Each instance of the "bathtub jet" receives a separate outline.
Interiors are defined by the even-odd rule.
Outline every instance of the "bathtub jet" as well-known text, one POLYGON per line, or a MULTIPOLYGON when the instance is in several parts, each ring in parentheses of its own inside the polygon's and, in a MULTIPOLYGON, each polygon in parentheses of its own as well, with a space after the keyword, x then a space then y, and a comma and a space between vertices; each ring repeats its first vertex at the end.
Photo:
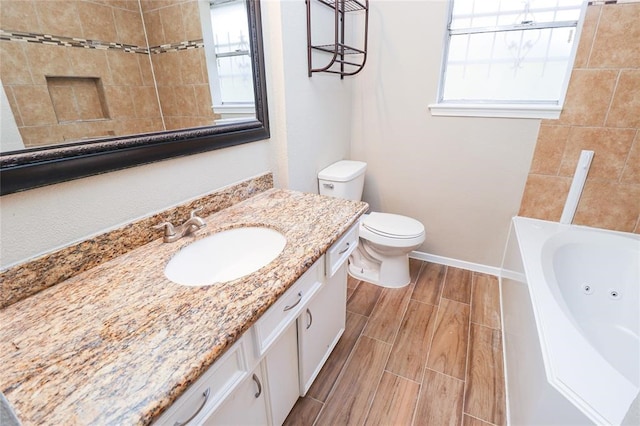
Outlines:
POLYGON ((515 217, 505 253, 501 285, 508 409, 510 424, 580 425, 589 424, 640 424, 637 418, 637 399, 640 388, 640 293, 640 235, 617 232, 515 217))

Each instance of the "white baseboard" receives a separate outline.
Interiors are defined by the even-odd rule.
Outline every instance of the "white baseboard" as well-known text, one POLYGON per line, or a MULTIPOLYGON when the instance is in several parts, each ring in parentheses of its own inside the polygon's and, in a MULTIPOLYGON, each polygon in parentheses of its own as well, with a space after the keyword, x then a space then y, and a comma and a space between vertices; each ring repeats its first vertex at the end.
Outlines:
POLYGON ((409 257, 420 260, 443 265, 469 270, 476 272, 492 275, 497 277, 500 276, 501 268, 489 266, 461 260, 415 251, 409 253, 409 257))

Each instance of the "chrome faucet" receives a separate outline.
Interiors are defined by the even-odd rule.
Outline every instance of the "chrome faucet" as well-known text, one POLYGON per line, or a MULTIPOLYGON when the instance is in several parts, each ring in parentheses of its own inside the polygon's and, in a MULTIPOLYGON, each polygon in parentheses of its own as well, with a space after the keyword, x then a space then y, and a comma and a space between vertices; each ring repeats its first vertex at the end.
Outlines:
POLYGON ((200 211, 204 208, 200 207, 190 212, 190 218, 183 223, 182 225, 176 226, 168 222, 164 222, 153 227, 159 229, 164 228, 164 232, 163 241, 166 243, 174 242, 185 236, 195 232, 205 226, 207 225, 202 218, 196 215, 200 211))

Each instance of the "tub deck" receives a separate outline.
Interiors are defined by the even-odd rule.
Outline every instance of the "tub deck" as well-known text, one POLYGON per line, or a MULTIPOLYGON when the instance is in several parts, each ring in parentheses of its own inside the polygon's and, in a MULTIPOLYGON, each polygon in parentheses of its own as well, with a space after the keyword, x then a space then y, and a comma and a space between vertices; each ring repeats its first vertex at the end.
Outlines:
MULTIPOLYGON (((522 326, 524 320, 515 321, 505 318, 505 346, 517 343, 524 334, 538 340, 538 350, 548 383, 591 421, 597 424, 620 424, 640 390, 640 380, 636 366, 640 363, 638 348, 637 322, 638 294, 640 263, 640 235, 614 232, 517 217, 513 221, 517 246, 521 259, 520 270, 513 268, 509 278, 503 278, 503 287, 519 281, 527 287, 532 315, 532 326, 522 326), (597 316, 603 309, 632 312, 627 317, 626 333, 631 335, 625 347, 607 348, 594 337, 603 332, 590 330, 588 318, 597 316), (624 299, 614 300, 603 294, 611 284, 604 282, 603 278, 608 276, 628 294, 624 299), (586 297, 582 277, 591 277, 590 290, 598 292, 586 297), (601 259, 595 259, 586 254, 585 247, 597 247, 601 259), (628 257, 621 257, 617 251, 608 259, 606 253, 616 247, 628 251, 628 257), (593 303, 588 311, 580 311, 580 304, 593 303), (565 250, 578 251, 575 255, 558 254, 565 250), (607 353, 621 355, 616 361, 607 353), (610 302, 614 306, 604 306, 610 302)), ((524 382, 518 375, 526 374, 507 370, 507 380, 524 382)), ((510 296, 503 288, 503 305, 517 300, 510 296)), ((612 330, 624 327, 612 319, 605 327, 612 330)), ((519 308, 503 306, 507 316, 519 308)), ((508 370, 510 356, 507 352, 506 358, 508 370)), ((518 369, 528 368, 525 362, 518 369)), ((601 318, 613 317, 604 314, 601 318)))

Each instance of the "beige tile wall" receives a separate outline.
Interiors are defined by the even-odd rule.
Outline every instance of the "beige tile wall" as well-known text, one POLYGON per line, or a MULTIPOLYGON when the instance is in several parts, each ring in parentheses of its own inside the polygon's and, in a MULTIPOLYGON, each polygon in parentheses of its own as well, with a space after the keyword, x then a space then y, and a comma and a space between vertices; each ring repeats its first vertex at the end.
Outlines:
POLYGON ((541 126, 519 213, 522 216, 559 221, 581 150, 593 150, 595 155, 574 220, 577 224, 622 231, 640 233, 640 26, 637 21, 640 16, 640 3, 589 6, 562 114, 558 120, 543 120, 541 126))
MULTIPOLYGON (((88 49, 2 40, 0 44, 0 76, 25 146, 30 147, 91 138, 133 134, 213 124, 214 115, 210 108, 211 103, 203 48, 150 55, 130 53, 114 49, 88 49), (87 121, 72 121, 59 119, 73 115, 60 109, 61 101, 54 106, 46 78, 51 77, 89 77, 98 79, 104 99, 106 118, 87 121), (156 93, 153 71, 158 79, 159 97, 156 93), (165 124, 161 116, 164 109, 165 124)), ((65 1, 0 0, 0 28, 6 31, 17 31, 122 43, 147 48, 138 0, 87 0, 65 1)), ((196 0, 143 0, 142 4, 148 29, 150 46, 202 39, 196 0)))
MULTIPOLYGON (((217 116, 211 109, 212 102, 209 88, 204 49, 188 49, 179 51, 151 55, 158 88, 158 92, 167 130, 211 125, 217 116)), ((141 4, 150 46, 156 46, 172 44, 187 40, 199 40, 203 39, 197 0, 142 0, 141 4)))

